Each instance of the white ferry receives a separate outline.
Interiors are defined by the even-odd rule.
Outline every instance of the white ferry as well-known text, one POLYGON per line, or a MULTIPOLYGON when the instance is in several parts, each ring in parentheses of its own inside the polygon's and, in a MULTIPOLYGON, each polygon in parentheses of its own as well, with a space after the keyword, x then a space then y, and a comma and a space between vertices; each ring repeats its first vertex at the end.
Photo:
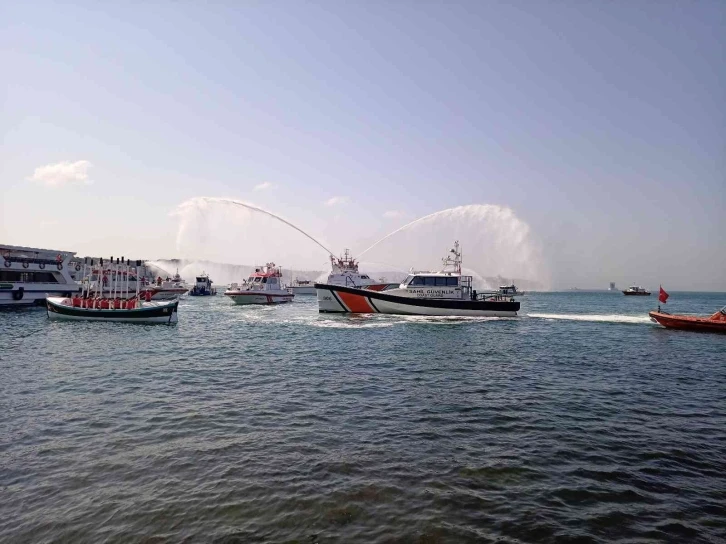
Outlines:
POLYGON ((6 245, 0 245, 0 255, 2 255, 2 266, 0 270, 0 306, 44 305, 46 297, 55 295, 64 296, 70 296, 74 293, 79 291, 80 287, 71 276, 71 261, 76 253, 72 252, 6 245))
POLYGON ((316 284, 320 312, 355 313, 376 313, 439 316, 516 316, 521 304, 510 297, 495 293, 478 294, 472 287, 472 276, 465 276, 461 274, 462 257, 457 240, 449 256, 443 260, 444 268, 437 272, 412 272, 397 288, 375 291, 369 289, 327 284, 316 284))
POLYGON ((264 305, 284 303, 292 301, 295 295, 282 285, 282 275, 281 270, 272 263, 268 263, 264 266, 258 267, 240 287, 234 284, 224 294, 232 299, 236 304, 243 305, 255 304, 264 305))

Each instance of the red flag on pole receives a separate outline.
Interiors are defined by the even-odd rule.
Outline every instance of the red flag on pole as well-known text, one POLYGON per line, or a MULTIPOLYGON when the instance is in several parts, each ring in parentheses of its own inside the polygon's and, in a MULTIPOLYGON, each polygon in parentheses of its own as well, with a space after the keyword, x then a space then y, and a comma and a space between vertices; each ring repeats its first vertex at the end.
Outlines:
POLYGON ((658 301, 665 304, 666 303, 669 296, 669 294, 660 286, 659 298, 658 301))

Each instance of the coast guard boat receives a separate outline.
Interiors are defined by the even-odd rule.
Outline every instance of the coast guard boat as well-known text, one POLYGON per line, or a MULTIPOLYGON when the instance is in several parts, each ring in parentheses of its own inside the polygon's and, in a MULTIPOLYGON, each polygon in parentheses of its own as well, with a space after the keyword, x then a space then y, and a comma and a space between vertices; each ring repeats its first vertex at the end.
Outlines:
POLYGON ((236 304, 243 305, 255 304, 264 305, 284 303, 292 301, 295 295, 282 285, 282 274, 280 268, 276 267, 274 263, 268 263, 264 266, 260 267, 256 267, 255 272, 251 274, 247 280, 240 286, 233 284, 230 287, 224 294, 232 299, 236 304))
POLYGON ((213 283, 208 274, 202 272, 202 274, 196 277, 196 283, 189 292, 189 296, 212 296, 217 294, 216 289, 212 285, 213 283))
POLYGON ((315 284, 317 292, 320 312, 346 313, 374 313, 443 316, 516 316, 521 304, 508 296, 504 296, 499 293, 478 293, 472 287, 472 276, 461 275, 462 255, 457 241, 449 256, 443 259, 443 270, 436 272, 411 272, 408 276, 398 287, 377 291, 370 289, 320 283, 315 284))
POLYGON ((343 256, 337 258, 330 254, 331 272, 328 276, 326 283, 330 285, 337 285, 358 288, 366 288, 374 290, 381 290, 389 286, 383 279, 378 281, 365 274, 361 274, 359 270, 359 264, 350 254, 349 250, 345 249, 343 256))
POLYGON ((2 265, 0 269, 0 306, 43 305, 47 296, 70 296, 74 293, 79 291, 80 287, 71 275, 73 252, 8 245, 0 245, 0 256, 2 256, 2 265))

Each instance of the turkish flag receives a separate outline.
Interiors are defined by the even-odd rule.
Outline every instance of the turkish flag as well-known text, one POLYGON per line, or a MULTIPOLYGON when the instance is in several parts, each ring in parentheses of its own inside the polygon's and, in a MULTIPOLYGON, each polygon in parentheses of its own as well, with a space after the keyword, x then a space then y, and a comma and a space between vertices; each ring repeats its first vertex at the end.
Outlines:
POLYGON ((660 286, 659 298, 659 302, 666 304, 664 303, 666 303, 669 296, 669 294, 660 286))

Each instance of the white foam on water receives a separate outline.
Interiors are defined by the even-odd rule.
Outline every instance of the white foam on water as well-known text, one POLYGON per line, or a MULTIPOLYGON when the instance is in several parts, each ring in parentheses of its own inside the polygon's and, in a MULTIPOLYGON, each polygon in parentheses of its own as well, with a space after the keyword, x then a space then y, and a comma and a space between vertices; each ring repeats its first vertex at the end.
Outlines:
POLYGON ((639 324, 647 324, 652 322, 648 316, 640 316, 613 314, 556 314, 534 313, 526 314, 527 317, 554 320, 565 320, 574 321, 597 322, 626 323, 639 324))

